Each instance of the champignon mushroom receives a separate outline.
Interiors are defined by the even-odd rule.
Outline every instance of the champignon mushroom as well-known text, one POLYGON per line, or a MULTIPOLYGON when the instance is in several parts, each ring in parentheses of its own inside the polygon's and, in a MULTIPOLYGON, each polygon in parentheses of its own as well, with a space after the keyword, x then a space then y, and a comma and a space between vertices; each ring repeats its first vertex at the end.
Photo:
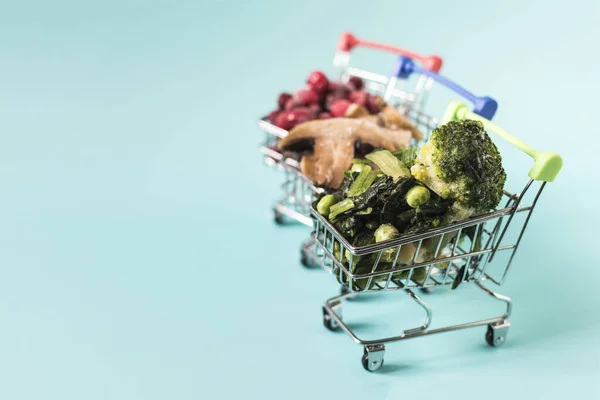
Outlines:
POLYGON ((298 125, 290 131, 288 135, 281 140, 278 145, 280 150, 287 150, 297 148, 302 148, 313 145, 313 155, 305 155, 301 160, 301 171, 318 186, 334 189, 339 188, 344 177, 344 171, 350 168, 354 156, 355 142, 359 141, 377 148, 381 148, 393 151, 410 143, 410 133, 406 131, 393 131, 380 127, 372 122, 362 119, 340 118, 333 118, 322 120, 313 120, 298 125))
POLYGON ((315 176, 315 158, 313 154, 307 154, 301 158, 300 163, 299 163, 301 171, 304 175, 305 176, 311 178, 315 176))
POLYGON ((347 109, 344 115, 344 117, 351 118, 362 118, 366 117, 370 115, 368 110, 365 107, 355 103, 352 103, 347 109))
POLYGON ((422 132, 411 122, 405 117, 394 107, 386 103, 380 96, 375 96, 375 102, 381 107, 381 111, 377 114, 371 115, 365 107, 354 103, 349 106, 346 111, 344 116, 348 118, 356 118, 367 119, 379 125, 392 130, 409 130, 415 140, 421 140, 424 136, 422 132))
POLYGON ((379 114, 370 114, 366 107, 353 103, 347 108, 344 117, 349 118, 358 118, 372 122, 381 127, 385 126, 383 120, 379 114))
MULTIPOLYGON (((347 118, 358 118, 372 122, 381 127, 383 132, 395 142, 396 149, 410 144, 410 137, 415 135, 409 130, 404 129, 404 126, 399 126, 408 124, 411 125, 408 121, 404 122, 398 111, 394 108, 388 105, 393 111, 388 110, 385 115, 382 113, 372 115, 368 113, 366 108, 357 104, 351 104, 348 108, 344 116, 347 118), (394 110, 397 115, 394 115, 394 110)), ((412 126, 418 133, 422 136, 416 127, 412 126)))
POLYGON ((385 127, 393 130, 400 129, 405 129, 410 131, 412 135, 415 140, 421 140, 424 136, 422 132, 411 122, 405 117, 394 107, 390 105, 385 105, 382 110, 379 114, 383 121, 385 127))
POLYGON ((412 135, 409 130, 399 129, 380 128, 384 134, 394 142, 395 146, 395 150, 405 147, 409 147, 412 135))

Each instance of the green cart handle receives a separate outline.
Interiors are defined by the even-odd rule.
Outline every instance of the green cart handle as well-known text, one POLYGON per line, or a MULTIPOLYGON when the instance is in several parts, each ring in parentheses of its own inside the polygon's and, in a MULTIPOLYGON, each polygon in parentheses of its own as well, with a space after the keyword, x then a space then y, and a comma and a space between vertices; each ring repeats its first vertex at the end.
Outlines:
POLYGON ((563 165, 563 161, 560 155, 554 152, 548 151, 539 151, 528 144, 517 138, 487 119, 480 116, 471 111, 467 105, 459 101, 453 101, 447 106, 442 123, 466 119, 475 120, 482 122, 485 128, 508 142, 534 159, 534 164, 528 174, 530 178, 539 181, 551 182, 555 180, 563 165))

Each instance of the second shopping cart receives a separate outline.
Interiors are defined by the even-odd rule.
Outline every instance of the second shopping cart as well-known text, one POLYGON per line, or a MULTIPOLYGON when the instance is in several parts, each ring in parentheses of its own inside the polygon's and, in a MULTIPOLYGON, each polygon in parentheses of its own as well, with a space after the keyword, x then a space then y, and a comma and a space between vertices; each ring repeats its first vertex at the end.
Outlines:
MULTIPOLYGON (((434 80, 420 71, 438 73, 442 66, 442 59, 436 55, 425 56, 398 47, 360 39, 350 33, 344 33, 340 38, 334 58, 334 68, 339 74, 339 80, 335 82, 346 87, 350 80, 358 78, 365 87, 361 90, 374 95, 379 95, 386 101, 400 108, 401 112, 410 119, 426 134, 436 126, 421 111, 426 103, 428 93, 431 89, 434 80), (350 66, 351 56, 358 47, 401 55, 418 61, 422 64, 422 69, 411 74, 418 77, 414 82, 409 82, 408 76, 398 77, 394 70, 387 76, 350 66)), ((325 189, 317 187, 300 172, 299 161, 294 155, 286 154, 277 148, 277 143, 289 133, 277 125, 266 116, 259 120, 258 125, 265 134, 265 138, 260 148, 266 164, 284 173, 284 181, 282 185, 282 198, 273 207, 274 221, 279 224, 298 223, 312 226, 310 214, 310 204, 318 194, 323 193, 325 189)))

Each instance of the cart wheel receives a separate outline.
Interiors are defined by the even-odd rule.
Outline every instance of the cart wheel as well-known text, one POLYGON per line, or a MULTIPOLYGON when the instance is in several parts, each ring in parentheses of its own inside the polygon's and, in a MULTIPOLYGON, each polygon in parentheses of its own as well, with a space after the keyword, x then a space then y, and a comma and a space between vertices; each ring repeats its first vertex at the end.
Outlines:
POLYGON ((510 324, 508 321, 504 321, 496 324, 489 324, 485 335, 485 339, 488 344, 492 347, 501 347, 506 341, 510 324))
POLYGON ((272 210, 274 211, 274 222, 278 225, 285 225, 286 223, 285 219, 283 215, 283 214, 276 210, 272 210))
MULTIPOLYGON (((340 288, 340 294, 343 295, 349 294, 350 292, 349 288, 345 285, 341 285, 340 288)), ((347 298, 350 299, 350 298, 351 297, 347 298)))
POLYGON ((313 266, 309 264, 308 258, 304 251, 302 249, 301 252, 301 258, 300 260, 302 265, 306 268, 313 268, 313 266))
MULTIPOLYGON (((309 250, 307 250, 306 246, 303 244, 300 250, 300 259, 301 263, 305 268, 309 269, 313 269, 318 267, 320 265, 313 263, 315 262, 311 262, 311 258, 309 255, 309 250)), ((311 254, 314 251, 310 251, 311 254)))
POLYGON ((331 331, 336 331, 339 329, 339 325, 337 323, 331 316, 323 306, 323 323, 326 328, 331 331))
POLYGON ((348 296, 343 299, 347 301, 352 301, 356 299, 358 293, 357 292, 353 292, 345 285, 340 285, 340 295, 343 296, 348 296), (348 294, 352 293, 350 296, 348 294))
POLYGON ((431 294, 434 290, 434 288, 432 287, 423 287, 418 289, 425 294, 431 294))
POLYGON ((380 369, 384 363, 385 345, 374 345, 372 346, 365 346, 363 355, 361 360, 362 364, 365 369, 370 372, 374 372, 380 369))

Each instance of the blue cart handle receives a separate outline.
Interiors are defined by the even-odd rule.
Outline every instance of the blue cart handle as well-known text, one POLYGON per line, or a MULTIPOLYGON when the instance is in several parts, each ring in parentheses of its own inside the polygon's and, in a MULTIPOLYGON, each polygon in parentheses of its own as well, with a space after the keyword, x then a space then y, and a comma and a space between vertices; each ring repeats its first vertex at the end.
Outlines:
POLYGON ((491 121, 497 110, 498 105, 495 100, 487 96, 479 97, 468 91, 454 82, 417 64, 411 59, 405 56, 400 56, 394 70, 394 75, 400 79, 405 79, 409 78, 411 74, 415 72, 426 76, 445 86, 458 94, 473 103, 473 112, 491 121))

